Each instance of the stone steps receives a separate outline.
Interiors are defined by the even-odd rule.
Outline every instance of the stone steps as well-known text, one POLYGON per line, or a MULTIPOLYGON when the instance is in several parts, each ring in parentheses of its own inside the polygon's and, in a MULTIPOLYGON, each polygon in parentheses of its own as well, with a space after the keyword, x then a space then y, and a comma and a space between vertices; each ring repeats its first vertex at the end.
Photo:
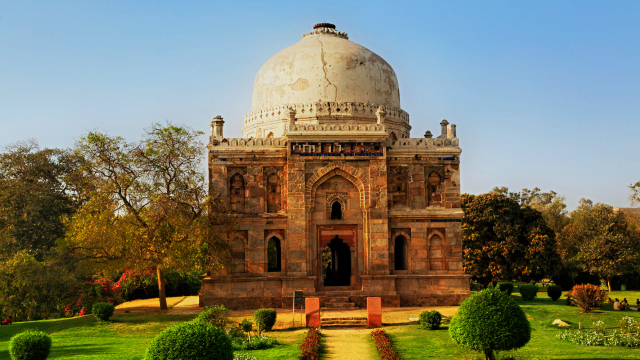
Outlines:
POLYGON ((367 317, 343 317, 341 318, 322 318, 321 321, 322 327, 329 326, 367 326, 367 317))
POLYGON ((342 310, 355 309, 357 308, 354 303, 350 302, 349 297, 347 296, 331 296, 328 301, 322 309, 323 310, 342 310))

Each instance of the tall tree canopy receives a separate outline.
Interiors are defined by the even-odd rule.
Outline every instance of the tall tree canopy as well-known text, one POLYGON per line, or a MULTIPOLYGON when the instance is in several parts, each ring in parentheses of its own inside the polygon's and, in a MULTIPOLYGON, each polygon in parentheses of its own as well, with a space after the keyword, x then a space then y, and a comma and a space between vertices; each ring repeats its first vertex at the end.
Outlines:
POLYGON ((559 251, 563 259, 586 271, 596 274, 607 281, 610 292, 611 290, 610 280, 613 276, 622 275, 632 271, 640 262, 640 239, 630 230, 623 212, 615 211, 611 206, 599 203, 595 204, 589 200, 581 199, 580 204, 571 214, 569 224, 563 228, 558 239, 559 251))
POLYGON ((494 187, 492 191, 509 197, 519 202, 521 206, 529 206, 541 212, 547 224, 557 235, 568 222, 568 214, 566 208, 566 197, 558 194, 555 191, 543 192, 537 187, 531 190, 525 188, 520 192, 510 192, 508 187, 494 187))
POLYGON ((0 155, 0 258, 7 260, 19 251, 24 251, 41 260, 65 233, 65 219, 72 214, 82 202, 78 188, 77 171, 82 162, 79 158, 69 151, 57 149, 40 149, 35 141, 17 143, 9 146, 0 155))
POLYGON ((640 204, 640 181, 639 181, 634 184, 631 184, 629 187, 631 191, 629 198, 631 202, 632 205, 640 204))
POLYGON ((233 227, 234 222, 218 201, 209 199, 205 178, 200 166, 203 160, 205 147, 198 139, 201 133, 185 127, 154 124, 138 143, 128 143, 123 139, 96 132, 90 133, 79 141, 77 149, 87 161, 86 171, 95 185, 89 201, 73 218, 66 245, 78 256, 99 267, 120 270, 128 268, 143 269, 151 267, 157 269, 161 309, 166 309, 164 270, 169 268, 187 270, 195 269, 212 270, 226 262, 226 235, 233 227), (216 231, 212 231, 211 225, 216 226, 216 231))
POLYGON ((505 279, 527 281, 532 279, 539 280, 553 273, 559 263, 554 233, 546 224, 540 212, 528 206, 521 207, 517 201, 502 194, 492 192, 487 194, 477 195, 462 194, 462 207, 465 213, 462 225, 465 270, 472 275, 472 279, 476 281, 484 287, 495 281, 505 279))

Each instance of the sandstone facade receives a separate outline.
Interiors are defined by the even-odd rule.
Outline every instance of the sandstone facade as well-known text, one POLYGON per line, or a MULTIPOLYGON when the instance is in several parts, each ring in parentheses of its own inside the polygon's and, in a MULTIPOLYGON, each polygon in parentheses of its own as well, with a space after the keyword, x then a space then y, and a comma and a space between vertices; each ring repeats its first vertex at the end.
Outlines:
MULTIPOLYGON (((367 297, 380 297, 383 306, 441 305, 458 303, 469 294, 468 279, 462 267, 460 188, 460 150, 455 127, 443 120, 439 137, 410 138, 408 114, 399 108, 399 98, 392 93, 378 94, 375 99, 391 98, 390 103, 375 103, 367 97, 368 85, 348 86, 361 78, 365 81, 389 65, 369 54, 370 60, 378 64, 357 74, 349 73, 341 77, 340 70, 332 74, 340 98, 353 99, 348 102, 335 102, 332 93, 316 102, 288 103, 304 81, 294 79, 300 73, 310 78, 335 63, 334 69, 343 62, 341 46, 363 52, 339 32, 323 23, 295 46, 298 50, 325 42, 333 53, 318 53, 322 66, 296 72, 283 104, 276 102, 268 81, 275 76, 274 84, 280 82, 284 66, 272 59, 256 79, 260 89, 254 89, 254 107, 245 120, 244 138, 224 138, 222 117, 214 118, 209 146, 209 175, 212 195, 221 197, 237 212, 240 228, 229 236, 231 266, 222 272, 203 278, 201 305, 222 303, 231 308, 281 307, 291 305, 294 290, 303 290, 305 297, 318 297, 322 306, 333 296, 348 296, 350 301, 364 307, 367 297), (255 129, 274 127, 269 136, 255 129), (350 88, 357 90, 353 98, 346 94, 350 88)), ((292 67, 312 66, 314 58, 306 58, 292 67)), ((387 88, 397 88, 397 81, 393 74, 387 88)), ((316 78, 307 80, 309 84, 324 83, 316 78)))

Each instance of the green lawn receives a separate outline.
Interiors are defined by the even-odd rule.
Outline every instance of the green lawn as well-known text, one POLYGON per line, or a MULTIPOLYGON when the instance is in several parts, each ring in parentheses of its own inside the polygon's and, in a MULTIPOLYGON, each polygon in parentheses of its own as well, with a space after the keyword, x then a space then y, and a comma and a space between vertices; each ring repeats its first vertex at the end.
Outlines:
MULTIPOLYGON (((169 326, 193 319, 196 315, 143 315, 126 314, 114 316, 109 323, 97 323, 92 315, 66 319, 47 320, 17 323, 9 326, 0 326, 0 359, 10 359, 8 348, 11 336, 26 329, 37 329, 48 333, 51 337, 53 343, 49 359, 110 359, 134 360, 142 359, 148 343, 160 332, 169 326)), ((280 340, 281 344, 272 349, 240 352, 253 355, 263 360, 278 359, 293 359, 298 357, 306 329, 297 329, 293 330, 278 330, 270 332, 266 335, 280 340)))
MULTIPOLYGON (((599 311, 587 314, 580 314, 578 308, 564 305, 564 297, 555 302, 551 301, 545 293, 539 293, 537 299, 533 301, 522 301, 519 294, 513 293, 513 297, 524 310, 532 325, 532 337, 530 342, 523 348, 517 351, 500 353, 501 355, 514 354, 518 360, 524 359, 531 360, 541 359, 587 359, 591 360, 612 359, 640 359, 640 348, 603 347, 581 346, 556 338, 556 334, 564 330, 550 324, 558 318, 573 324, 572 329, 576 329, 580 322, 584 328, 590 327, 594 321, 603 320, 608 327, 617 327, 617 320, 624 316, 631 316, 640 320, 640 312, 626 311, 613 311, 612 305, 606 305, 599 311)), ((479 353, 460 348, 451 341, 446 328, 441 330, 433 331, 421 330, 416 324, 406 326, 390 326, 385 328, 390 336, 392 343, 399 353, 401 359, 428 359, 449 360, 479 357, 479 353)), ((631 302, 640 297, 640 292, 628 291, 624 292, 612 292, 609 296, 621 298, 625 297, 631 302)))

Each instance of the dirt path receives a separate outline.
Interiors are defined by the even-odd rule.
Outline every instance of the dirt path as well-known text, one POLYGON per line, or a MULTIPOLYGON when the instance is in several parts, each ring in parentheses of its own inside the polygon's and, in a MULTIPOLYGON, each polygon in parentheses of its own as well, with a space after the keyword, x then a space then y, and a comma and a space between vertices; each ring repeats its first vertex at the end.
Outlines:
POLYGON ((326 359, 347 360, 372 360, 378 358, 372 339, 370 337, 370 330, 359 328, 323 328, 322 332, 326 348, 326 359))

